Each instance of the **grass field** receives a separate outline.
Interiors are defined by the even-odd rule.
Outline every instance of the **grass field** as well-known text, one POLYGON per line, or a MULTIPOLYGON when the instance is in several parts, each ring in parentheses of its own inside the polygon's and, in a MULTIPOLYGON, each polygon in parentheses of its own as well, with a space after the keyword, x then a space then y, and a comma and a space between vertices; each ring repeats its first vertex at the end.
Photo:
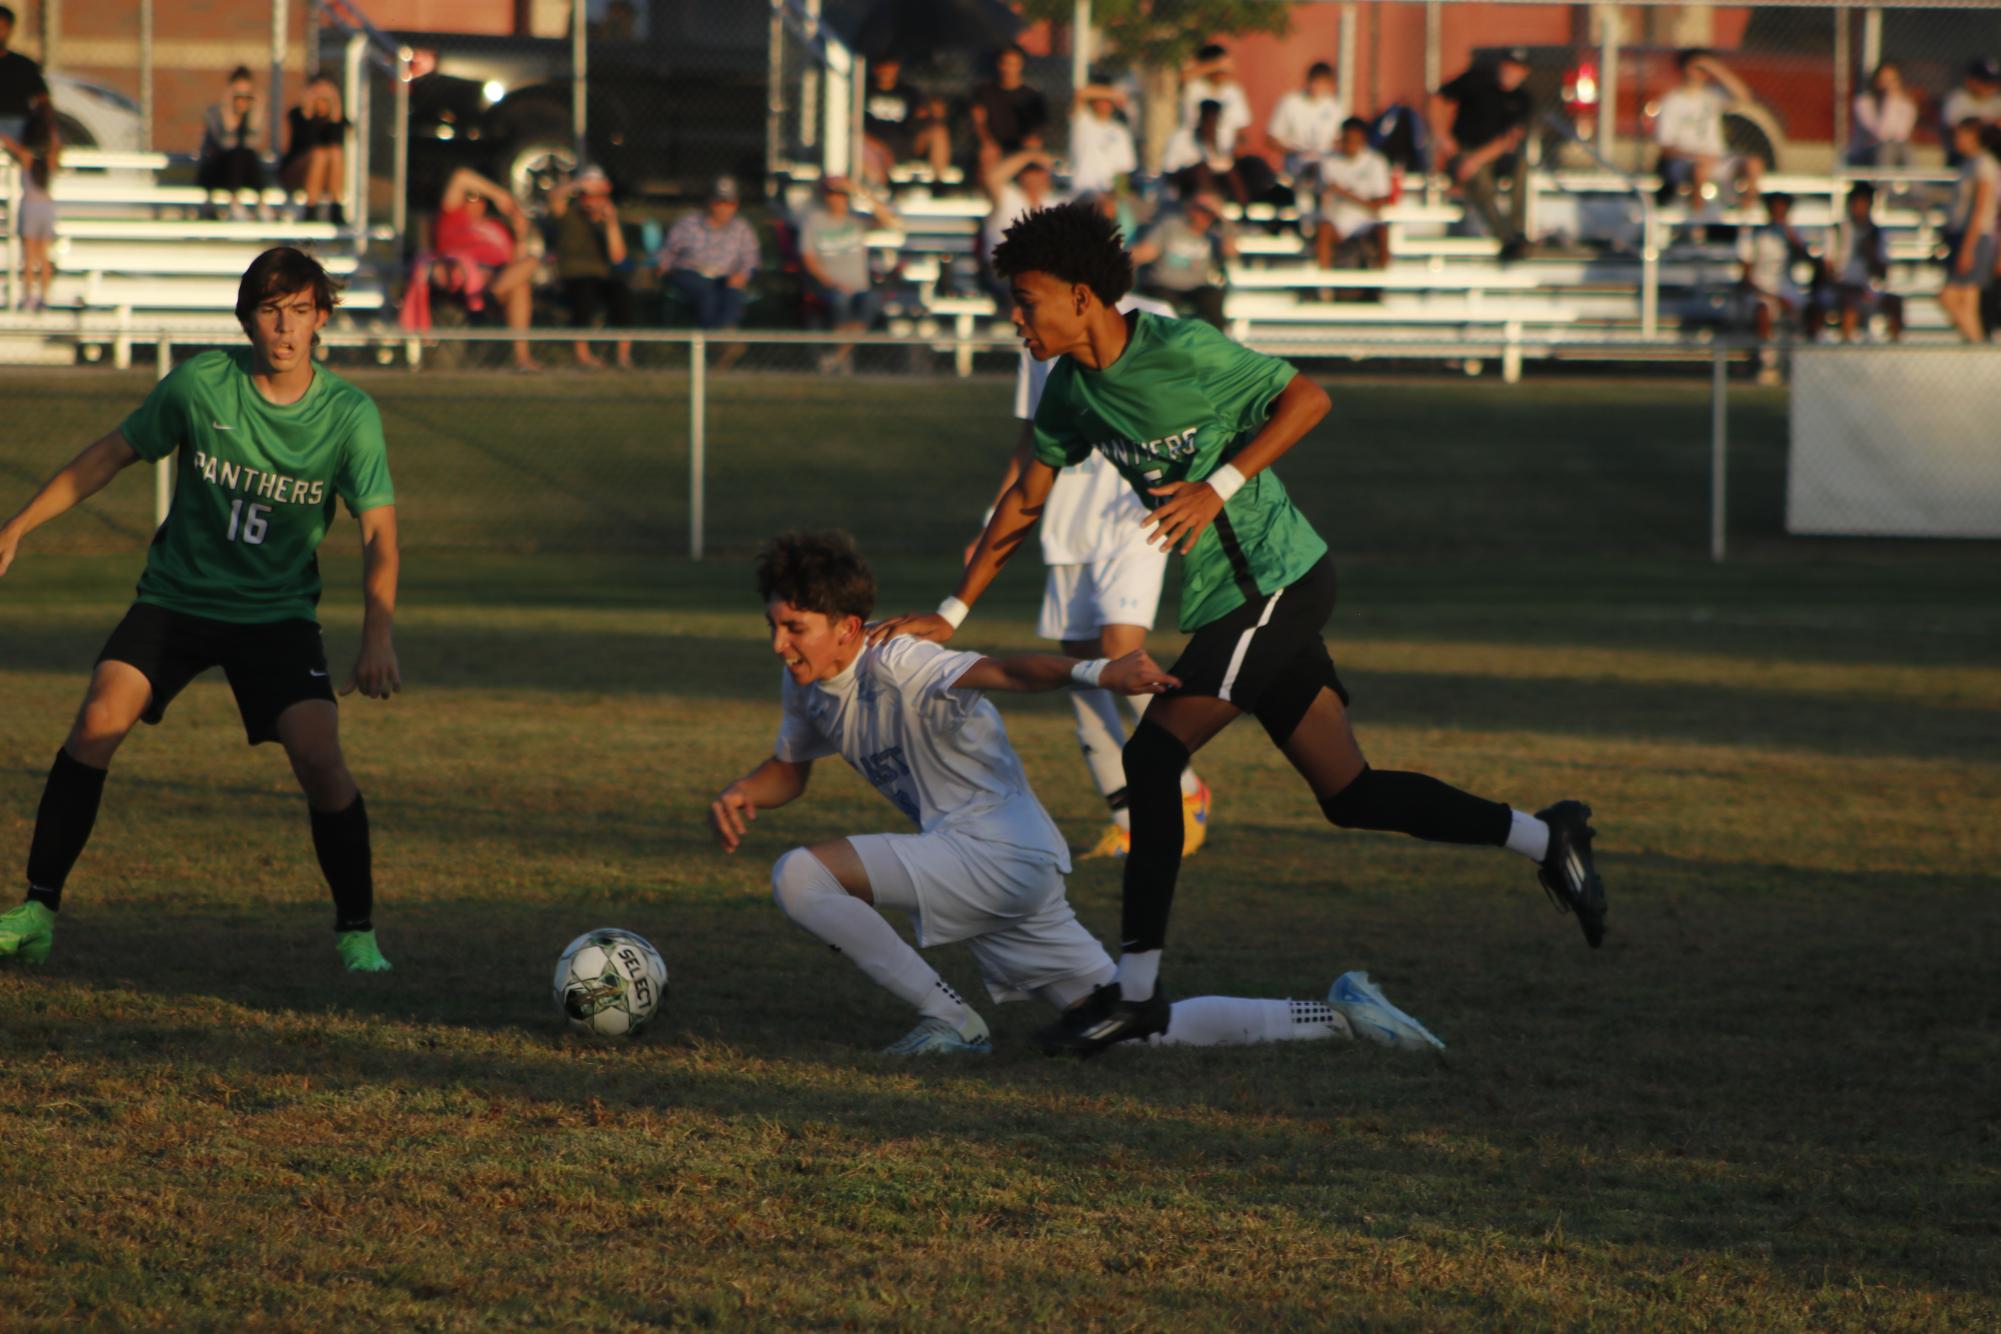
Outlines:
MULTIPOLYGON (((767 752, 776 685, 744 560, 681 561, 685 403, 674 380, 520 380, 378 376, 410 547, 399 636, 408 692, 344 710, 348 747, 375 822, 386 977, 340 975, 299 798, 275 751, 246 751, 225 685, 204 679, 123 751, 45 969, 0 968, 0 1327, 631 1327, 636 1325, 1190 1328, 1531 1326, 1960 1329, 2001 1321, 2001 1051, 1994 946, 2001 932, 2001 564, 1987 547, 1789 544, 1777 532, 1783 401, 1747 394, 1737 419, 1740 564, 1702 563, 1706 399, 1680 383, 1342 385, 1342 417, 1281 470, 1342 557, 1344 600, 1330 633, 1370 756, 1529 805, 1574 793, 1597 806, 1613 933, 1594 954, 1512 857, 1332 831, 1255 728, 1227 732, 1201 759, 1219 795, 1214 838, 1183 878, 1167 975, 1176 993, 1319 996, 1339 971, 1364 967, 1451 1045, 1441 1061, 1346 1045, 1117 1053, 1081 1066, 1031 1054, 1032 1009, 991 1007, 993 1058, 915 1067, 873 1054, 907 1016, 769 904, 768 862, 794 843, 895 826, 896 815, 847 771, 827 766, 803 805, 767 815, 736 859, 714 852, 699 817, 712 790, 767 752), (559 1033, 546 985, 563 943, 605 923, 638 929, 664 950, 675 988, 659 1029, 631 1045, 587 1046, 559 1033)), ((785 523, 844 521, 878 552, 886 610, 936 602, 1006 444, 1002 384, 718 379, 711 512, 726 553, 785 523)), ((150 488, 136 477, 48 534, 0 585, 0 860, 24 856, 43 773, 138 567, 150 488)), ((26 488, 146 386, 108 375, 0 381, 5 488, 26 488)), ((1061 699, 1007 700, 1010 729, 1046 804, 1075 843, 1097 817, 1061 699)), ((968 646, 1028 647, 1038 578, 1011 570, 961 638, 968 646)), ((329 543, 328 636, 344 660, 358 631, 352 539, 329 543)), ((1090 863, 1071 882, 1083 918, 1106 935, 1117 925, 1117 871, 1090 863)), ((972 995, 970 960, 949 948, 936 959, 972 995)))

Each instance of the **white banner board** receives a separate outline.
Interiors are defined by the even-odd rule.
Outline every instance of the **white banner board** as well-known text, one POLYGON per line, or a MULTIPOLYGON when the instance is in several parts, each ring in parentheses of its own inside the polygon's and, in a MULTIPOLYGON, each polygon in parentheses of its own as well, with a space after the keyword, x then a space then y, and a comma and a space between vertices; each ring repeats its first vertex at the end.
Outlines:
POLYGON ((1786 530, 1799 535, 2001 538, 2001 349, 1852 349, 1807 347, 1793 353, 1786 530))

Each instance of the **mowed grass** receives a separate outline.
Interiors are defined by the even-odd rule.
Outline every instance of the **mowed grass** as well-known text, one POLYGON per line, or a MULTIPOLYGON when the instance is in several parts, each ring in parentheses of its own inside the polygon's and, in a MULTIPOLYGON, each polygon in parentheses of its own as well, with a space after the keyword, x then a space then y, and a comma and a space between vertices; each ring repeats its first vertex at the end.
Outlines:
MULTIPOLYGON (((122 752, 47 968, 0 967, 1 1324, 429 1328, 675 1324, 949 1327, 1726 1326, 1745 1328, 1981 1328, 2001 1318, 2001 1057, 1993 944, 2001 935, 2001 565, 1985 547, 1793 546, 1776 529, 1783 403, 1746 395, 1741 564, 1703 564, 1703 395, 1683 384, 1339 385, 1343 416, 1283 471, 1342 558, 1344 597, 1330 634, 1370 757, 1528 805, 1576 794, 1597 807, 1613 934, 1593 953, 1513 857, 1331 830, 1253 725, 1227 732, 1199 761, 1219 794, 1214 837, 1182 878, 1167 975, 1174 992, 1317 997, 1341 970, 1364 967, 1451 1044, 1442 1061, 1341 1044, 1116 1053, 1083 1065, 1033 1055, 1034 1008, 987 1005, 962 949, 933 956, 996 1024, 992 1059, 911 1066, 874 1054, 908 1016, 770 905, 768 862, 793 844, 897 826, 894 811, 839 765, 824 765, 802 805, 765 814, 736 858, 716 853, 700 821, 708 796, 768 750, 776 688, 742 551, 773 526, 844 521, 878 552, 885 610, 931 605, 946 588, 1008 438, 1003 384, 717 377, 711 563, 682 560, 686 404, 674 380, 557 381, 370 376, 390 427, 410 551, 399 635, 408 692, 343 711, 349 751, 374 816, 386 978, 340 974, 301 802, 276 751, 246 751, 226 685, 205 678, 122 752), (554 957, 575 933, 610 923, 649 935, 673 969, 669 1009, 641 1041, 606 1047, 564 1036, 547 993, 554 957)), ((136 475, 30 550, 0 586, 0 857, 23 856, 46 766, 138 567, 149 488, 136 475)), ((0 382, 0 402, 38 429, 0 444, 0 473, 25 486, 145 387, 110 376, 0 382)), ((1075 844, 1099 819, 1060 697, 1002 702, 1037 789, 1075 844)), ((1030 648, 1037 576, 1024 559, 963 632, 969 647, 1030 648)), ((358 634, 352 538, 328 546, 328 638, 343 667, 358 634)), ((1117 869, 1089 863, 1071 881, 1080 913, 1107 938, 1117 929, 1117 869)))

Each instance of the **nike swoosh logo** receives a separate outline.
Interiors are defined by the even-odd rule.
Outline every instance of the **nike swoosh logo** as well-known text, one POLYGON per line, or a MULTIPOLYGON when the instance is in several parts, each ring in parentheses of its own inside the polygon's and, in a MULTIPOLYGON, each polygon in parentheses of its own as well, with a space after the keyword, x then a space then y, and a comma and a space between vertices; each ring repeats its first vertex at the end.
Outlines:
POLYGON ((315 678, 327 678, 330 674, 326 671, 315 670, 309 669, 309 676, 315 678))
POLYGON ((213 429, 221 431, 229 431, 233 429, 233 426, 213 421, 212 419, 211 425, 213 429))

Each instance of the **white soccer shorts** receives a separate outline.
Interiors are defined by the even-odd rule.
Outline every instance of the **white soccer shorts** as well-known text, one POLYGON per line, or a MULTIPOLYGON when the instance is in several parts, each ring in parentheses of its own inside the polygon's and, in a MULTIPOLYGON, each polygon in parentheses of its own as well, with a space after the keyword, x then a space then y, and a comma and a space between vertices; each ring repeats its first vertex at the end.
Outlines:
POLYGON ((1062 874, 1055 865, 1022 857, 1013 849, 947 833, 858 835, 849 838, 869 876, 878 909, 909 908, 920 948, 963 940, 974 955, 990 995, 998 1004, 1040 997, 1067 1006, 1116 975, 1116 967, 1101 942, 1082 925, 1065 896, 1062 874))
POLYGON ((1131 625, 1152 629, 1166 573, 1167 553, 1134 542, 1107 559, 1088 564, 1049 565, 1037 634, 1042 638, 1059 641, 1092 640, 1106 625, 1131 625))

